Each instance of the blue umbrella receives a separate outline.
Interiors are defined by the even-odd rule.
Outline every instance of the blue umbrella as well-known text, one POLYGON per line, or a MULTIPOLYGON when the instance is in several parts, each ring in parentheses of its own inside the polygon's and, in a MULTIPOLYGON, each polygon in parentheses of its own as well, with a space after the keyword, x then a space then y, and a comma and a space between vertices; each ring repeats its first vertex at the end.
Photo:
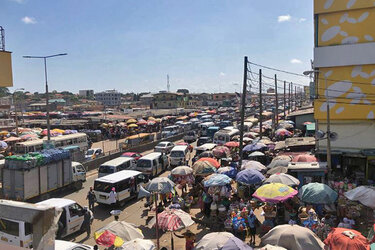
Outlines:
POLYGON ((241 183, 244 184, 248 185, 260 183, 266 178, 263 175, 263 174, 256 170, 250 169, 246 169, 239 172, 236 177, 236 181, 241 183))
POLYGON ((258 142, 258 143, 248 145, 243 148, 244 153, 245 152, 249 152, 258 151, 262 149, 267 148, 267 146, 265 144, 261 143, 258 142))
POLYGON ((315 204, 329 204, 333 203, 337 200, 338 196, 337 192, 331 189, 328 185, 320 183, 309 183, 309 184, 302 186, 300 190, 299 191, 299 195, 301 200, 306 203, 315 204))
POLYGON ((232 181, 232 179, 226 175, 222 174, 214 174, 208 177, 209 179, 203 182, 205 187, 218 186, 224 186, 228 184, 232 181))
POLYGON ((3 148, 7 148, 8 146, 6 142, 2 141, 0 141, 0 147, 3 148))
POLYGON ((236 177, 237 173, 237 169, 233 167, 223 167, 221 168, 217 169, 218 173, 226 175, 231 178, 234 179, 236 177))

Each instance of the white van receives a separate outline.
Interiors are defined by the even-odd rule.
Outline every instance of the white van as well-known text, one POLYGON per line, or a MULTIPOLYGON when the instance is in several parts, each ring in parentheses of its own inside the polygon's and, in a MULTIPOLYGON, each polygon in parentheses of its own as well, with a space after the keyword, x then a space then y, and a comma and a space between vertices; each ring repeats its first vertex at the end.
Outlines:
POLYGON ((117 194, 117 201, 121 206, 125 205, 125 200, 132 198, 137 197, 139 191, 139 187, 145 185, 149 180, 148 176, 145 175, 138 171, 132 170, 124 170, 113 174, 107 175, 103 177, 97 178, 94 182, 94 192, 96 197, 97 203, 110 205, 109 194, 114 187, 117 194))
POLYGON ((143 172, 141 173, 149 174, 151 179, 152 178, 154 177, 158 174, 165 170, 166 170, 169 165, 168 158, 166 154, 163 154, 158 152, 154 152, 142 157, 138 160, 136 170, 143 172))
POLYGON ((33 241, 32 234, 32 224, 27 222, 12 220, 10 219, 0 218, 0 242, 9 245, 26 248, 31 248, 32 246, 33 241))
POLYGON ((211 127, 215 125, 213 122, 205 122, 198 125, 198 126, 200 129, 200 135, 203 136, 207 136, 207 130, 210 126, 211 127))
POLYGON ((240 134, 239 132, 240 132, 239 130, 232 127, 227 127, 221 130, 220 130, 214 134, 214 137, 213 142, 219 145, 222 145, 232 140, 233 137, 240 134))
POLYGON ((170 164, 172 167, 175 166, 180 166, 187 165, 187 164, 190 159, 190 151, 188 146, 184 145, 179 145, 174 147, 173 147, 170 153, 170 164))
MULTIPOLYGON (((78 231, 83 230, 82 225, 83 224, 85 211, 82 206, 81 206, 73 200, 61 198, 52 198, 35 204, 40 205, 44 205, 59 208, 63 210, 60 216, 58 224, 58 228, 56 238, 62 238, 72 234, 78 231)), ((89 209, 91 216, 91 223, 94 218, 92 213, 89 209)))
POLYGON ((112 160, 106 162, 100 165, 98 172, 98 177, 102 177, 106 175, 118 172, 124 170, 134 170, 136 166, 136 162, 133 158, 123 157, 119 157, 112 160))

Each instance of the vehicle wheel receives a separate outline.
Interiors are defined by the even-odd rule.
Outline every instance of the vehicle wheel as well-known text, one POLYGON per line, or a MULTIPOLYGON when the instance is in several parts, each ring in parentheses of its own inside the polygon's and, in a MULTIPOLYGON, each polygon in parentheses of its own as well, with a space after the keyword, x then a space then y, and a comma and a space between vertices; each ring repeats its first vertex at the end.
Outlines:
POLYGON ((74 184, 74 187, 77 191, 78 190, 82 189, 83 185, 82 181, 78 181, 74 184))

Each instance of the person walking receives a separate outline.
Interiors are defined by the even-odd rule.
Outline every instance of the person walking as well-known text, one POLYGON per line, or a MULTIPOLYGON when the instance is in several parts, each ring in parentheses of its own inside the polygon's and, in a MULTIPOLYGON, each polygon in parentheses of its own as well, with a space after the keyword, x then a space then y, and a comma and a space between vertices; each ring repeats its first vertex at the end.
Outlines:
POLYGON ((87 207, 84 207, 85 214, 84 215, 84 219, 82 227, 87 233, 86 239, 90 238, 91 232, 91 214, 87 207))
POLYGON ((96 200, 96 197, 92 187, 90 187, 90 189, 87 195, 86 199, 88 200, 89 208, 92 212, 94 212, 94 208, 96 200))
POLYGON ((117 201, 117 194, 114 186, 111 190, 111 192, 109 194, 109 201, 112 206, 115 205, 116 205, 117 201))

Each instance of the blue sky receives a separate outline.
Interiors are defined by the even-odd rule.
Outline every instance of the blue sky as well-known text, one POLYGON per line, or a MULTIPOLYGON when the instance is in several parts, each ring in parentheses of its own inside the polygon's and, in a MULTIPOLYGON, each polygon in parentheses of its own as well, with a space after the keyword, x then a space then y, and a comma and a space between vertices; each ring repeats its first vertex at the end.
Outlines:
MULTIPOLYGON (((116 89, 122 92, 158 91, 166 89, 166 74, 170 75, 171 90, 186 88, 193 92, 239 91, 240 87, 233 84, 243 82, 243 57, 247 55, 250 61, 299 73, 309 68, 313 52, 313 18, 312 1, 308 0, 143 0, 63 0, 0 0, 0 25, 6 29, 6 49, 13 52, 13 74, 15 88, 24 88, 31 91, 44 92, 43 61, 22 58, 23 55, 46 55, 60 53, 69 53, 66 57, 53 58, 48 61, 48 69, 50 90, 68 90, 76 93, 80 89, 93 89, 98 92, 107 89, 116 89)), ((303 79, 280 74, 278 78, 307 83, 307 79, 303 79)), ((274 72, 265 69, 264 73, 273 76, 274 72)))

